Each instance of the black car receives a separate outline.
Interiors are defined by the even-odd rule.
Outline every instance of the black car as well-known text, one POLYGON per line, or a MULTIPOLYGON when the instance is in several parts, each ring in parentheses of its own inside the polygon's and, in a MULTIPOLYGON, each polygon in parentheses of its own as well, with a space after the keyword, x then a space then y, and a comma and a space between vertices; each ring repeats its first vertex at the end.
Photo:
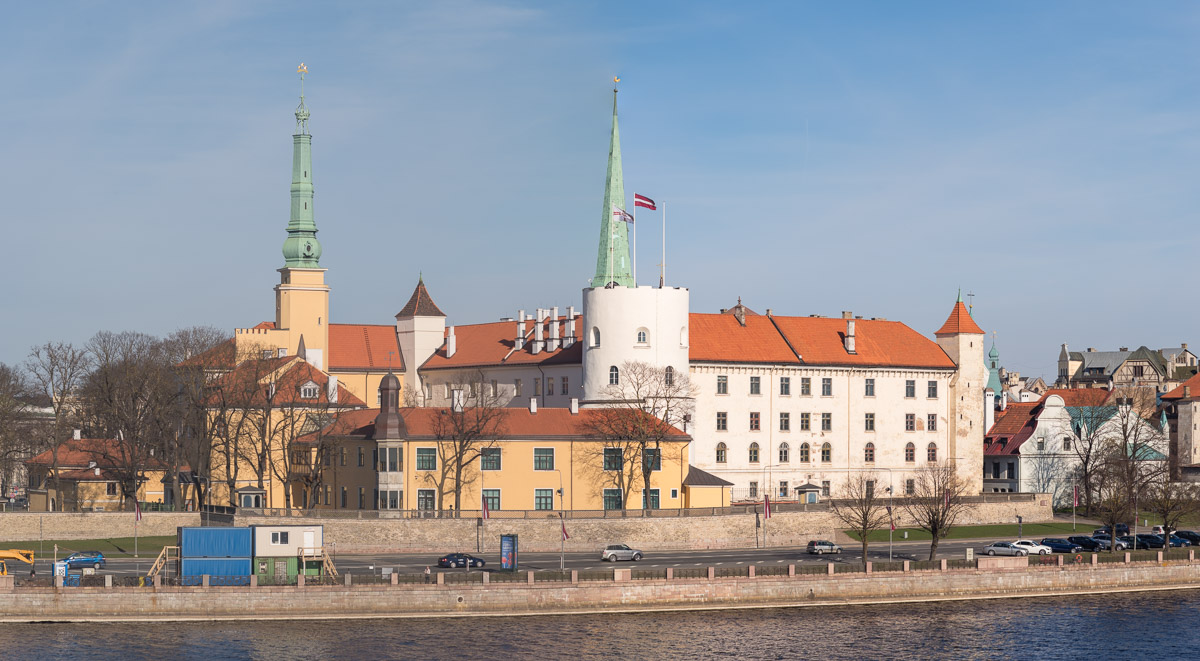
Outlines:
POLYGON ((1185 530, 1181 531, 1175 531, 1174 535, 1190 542, 1194 546, 1200 545, 1200 534, 1189 530, 1185 530))
POLYGON ((485 561, 470 555, 462 553, 452 553, 443 556, 438 559, 437 563, 439 568, 481 568, 485 566, 485 561))
POLYGON ((1083 550, 1081 546, 1073 543, 1066 539, 1058 538, 1043 538, 1039 543, 1050 548, 1057 553, 1077 553, 1083 550))
MULTIPOLYGON (((1127 524, 1116 524, 1116 536, 1122 536, 1129 535, 1130 531, 1127 524)), ((1112 534, 1109 526, 1104 526, 1093 531, 1093 535, 1098 534, 1104 534, 1112 536, 1112 534)))
POLYGON ((1164 548, 1166 546, 1164 541, 1160 536, 1151 534, 1143 534, 1136 534, 1137 542, 1137 548, 1145 548, 1149 549, 1164 548))
POLYGON ((1100 542, 1090 537, 1084 536, 1073 536, 1066 538, 1070 543, 1078 545, 1085 551, 1092 552, 1101 551, 1103 546, 1100 542))

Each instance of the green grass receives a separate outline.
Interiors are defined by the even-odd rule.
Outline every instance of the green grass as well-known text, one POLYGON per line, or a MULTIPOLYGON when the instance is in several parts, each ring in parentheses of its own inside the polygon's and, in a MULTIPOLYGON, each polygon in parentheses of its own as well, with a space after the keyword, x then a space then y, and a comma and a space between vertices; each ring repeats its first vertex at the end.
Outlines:
MULTIPOLYGON (((1017 538, 1019 527, 1015 524, 960 526, 952 528, 944 539, 995 539, 1008 540, 1017 538)), ((1060 537, 1079 534, 1090 534, 1096 527, 1089 523, 1079 523, 1074 532, 1069 522, 1054 522, 1052 523, 1029 523, 1021 526, 1021 534, 1028 539, 1040 539, 1044 537, 1060 537)), ((920 529, 906 528, 898 528, 893 534, 892 541, 929 541, 931 537, 928 532, 920 529), (908 531, 908 539, 904 540, 904 531, 908 531)), ((867 539, 871 542, 888 542, 889 532, 886 528, 871 533, 867 539)), ((845 531, 852 539, 859 540, 857 532, 845 531)))
MULTIPOLYGON (((53 558, 54 544, 58 544, 58 558, 63 557, 77 551, 101 551, 107 558, 122 557, 133 557, 134 537, 85 540, 56 540, 0 542, 0 548, 9 549, 33 550, 39 560, 53 558)), ((177 539, 173 534, 168 536, 141 536, 137 540, 138 557, 155 557, 160 553, 163 546, 174 545, 177 539)))

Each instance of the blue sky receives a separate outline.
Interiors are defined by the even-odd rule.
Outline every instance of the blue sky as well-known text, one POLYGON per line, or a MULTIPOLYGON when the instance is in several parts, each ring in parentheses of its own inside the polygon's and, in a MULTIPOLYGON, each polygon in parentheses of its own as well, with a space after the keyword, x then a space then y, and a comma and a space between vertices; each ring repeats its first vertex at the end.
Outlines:
MULTIPOLYGON (((9 6, 0 33, 4 78, 0 208, 12 284, 1 295, 0 362, 22 361, 30 346, 49 340, 84 341, 100 329, 163 333, 199 323, 231 329, 271 318, 287 214, 297 63, 307 62, 318 223, 334 322, 390 323, 421 273, 452 324, 487 321, 537 307, 576 305, 594 267, 607 151, 612 74, 621 75, 621 122, 626 190, 668 201, 668 283, 691 287, 693 311, 714 311, 737 301, 781 314, 858 314, 898 319, 929 335, 944 321, 959 287, 975 293, 976 320, 993 332, 1008 368, 1053 377, 1058 347, 1170 346, 1200 339, 1192 280, 1200 154, 1200 7, 1190 3, 767 3, 479 3, 26 3, 9 6)), ((640 215, 639 280, 657 282, 659 217, 640 215)))

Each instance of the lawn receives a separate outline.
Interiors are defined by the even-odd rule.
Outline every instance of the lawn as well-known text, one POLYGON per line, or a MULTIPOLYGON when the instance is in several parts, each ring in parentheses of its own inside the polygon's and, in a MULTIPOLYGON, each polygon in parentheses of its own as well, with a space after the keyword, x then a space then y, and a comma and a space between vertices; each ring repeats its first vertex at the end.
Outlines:
MULTIPOLYGON (((1012 540, 1017 538, 1019 527, 1015 524, 960 526, 952 528, 944 539, 981 539, 1012 540)), ((1059 537, 1080 534, 1090 535, 1095 526, 1090 523, 1079 523, 1075 531, 1070 522, 1053 522, 1051 523, 1030 523, 1021 525, 1021 534, 1024 538, 1039 539, 1046 537, 1059 537)), ((925 531, 920 529, 904 528, 897 528, 892 537, 894 541, 904 540, 904 532, 908 534, 907 540, 916 541, 928 541, 932 537, 925 531)), ((889 538, 889 532, 886 528, 872 532, 868 539, 872 542, 886 542, 889 538)), ((852 539, 859 540, 857 532, 845 531, 852 539)))
MULTIPOLYGON (((13 549, 33 550, 39 559, 49 559, 53 557, 54 545, 58 544, 58 555, 60 559, 73 552, 82 551, 101 551, 107 558, 122 557, 133 557, 134 537, 89 540, 56 540, 0 542, 0 548, 13 549)), ((137 539, 138 556, 142 558, 154 558, 159 554, 163 546, 174 545, 177 539, 173 534, 168 536, 142 536, 137 539)))

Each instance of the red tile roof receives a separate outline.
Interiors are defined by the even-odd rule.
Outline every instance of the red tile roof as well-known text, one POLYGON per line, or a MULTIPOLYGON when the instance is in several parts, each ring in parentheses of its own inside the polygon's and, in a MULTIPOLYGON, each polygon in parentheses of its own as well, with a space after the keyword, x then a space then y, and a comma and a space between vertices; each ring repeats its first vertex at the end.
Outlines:
MULTIPOLYGON (((131 447, 122 445, 122 442, 115 439, 84 438, 79 440, 68 440, 58 446, 58 465, 60 469, 86 469, 90 462, 95 462, 100 468, 123 466, 121 459, 128 456, 133 451, 131 447)), ((47 450, 29 459, 24 463, 48 467, 53 465, 53 454, 51 450, 47 450)), ((161 460, 152 459, 146 462, 147 467, 166 467, 161 460)))
POLYGON ((396 314, 396 318, 418 316, 437 316, 444 317, 446 316, 432 300, 423 282, 423 277, 419 281, 409 301, 400 312, 396 314))
POLYGON ((711 362, 766 363, 783 363, 800 364, 797 356, 774 325, 769 317, 751 314, 744 316, 745 326, 741 325, 735 316, 728 314, 691 313, 689 317, 689 357, 691 361, 711 362))
POLYGON ((1187 401, 1193 401, 1200 397, 1200 374, 1197 374, 1162 396, 1162 400, 1170 400, 1175 401, 1184 400, 1184 387, 1187 386, 1191 394, 1187 401))
POLYGON ((984 438, 984 455, 1019 455, 1019 448, 1031 436, 1036 424, 1036 418, 1044 402, 1010 403, 1004 411, 998 411, 996 420, 984 438))
POLYGON ((939 335, 965 333, 972 334, 984 334, 984 332, 974 321, 970 314, 969 310, 963 302, 959 300, 944 324, 934 335, 939 335))
POLYGON ((901 322, 881 320, 855 319, 855 354, 846 352, 845 341, 848 320, 837 318, 787 317, 772 317, 775 323, 798 353, 805 365, 850 365, 954 369, 955 365, 939 345, 901 322))
POLYGON ((1110 390, 1099 388, 1077 388, 1075 389, 1050 389, 1043 394, 1042 401, 1053 394, 1063 399, 1065 407, 1104 406, 1113 394, 1110 390))
MULTIPOLYGON (((243 361, 237 368, 215 380, 211 384, 214 400, 220 396, 225 402, 234 401, 237 407, 262 407, 268 404, 270 387, 273 382, 277 393, 271 404, 276 407, 289 405, 312 406, 328 404, 327 387, 329 377, 323 372, 297 356, 289 356, 266 359, 243 361), (318 385, 318 396, 313 399, 301 399, 300 388, 310 381, 318 385)), ((344 387, 339 384, 336 406, 351 408, 367 406, 364 402, 344 387)))
POLYGON ((330 370, 368 370, 379 371, 391 368, 396 371, 404 371, 404 362, 401 354, 395 325, 330 324, 328 328, 329 333, 328 366, 330 370))
MULTIPOLYGON (((578 314, 575 325, 577 340, 570 348, 532 353, 532 343, 536 321, 531 319, 525 322, 525 345, 519 352, 514 350, 517 321, 511 321, 455 326, 456 350, 455 355, 447 358, 445 345, 441 346, 420 368, 424 370, 452 369, 504 365, 579 365, 582 360, 584 319, 578 314)), ((569 319, 564 315, 553 321, 548 319, 543 322, 543 337, 549 339, 551 323, 558 323, 560 339, 566 335, 569 319)))

